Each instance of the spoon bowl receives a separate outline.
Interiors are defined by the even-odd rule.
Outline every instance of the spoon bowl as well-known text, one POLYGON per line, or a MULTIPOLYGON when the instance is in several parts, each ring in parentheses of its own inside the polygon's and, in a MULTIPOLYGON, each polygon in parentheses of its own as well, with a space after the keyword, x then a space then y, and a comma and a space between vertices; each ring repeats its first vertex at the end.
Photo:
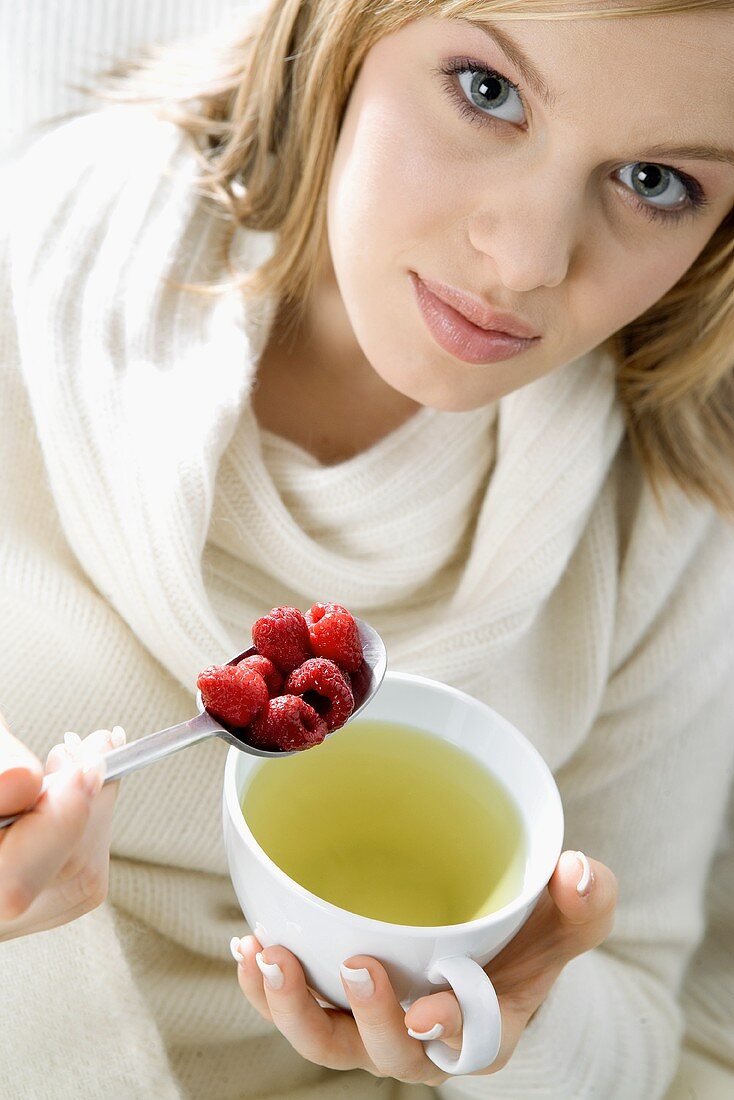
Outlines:
MULTIPOLYGON (((155 762, 192 745, 216 737, 250 755, 266 758, 285 758, 306 750, 264 750, 248 743, 245 739, 223 725, 208 713, 204 707, 200 691, 196 692, 196 700, 200 713, 187 721, 147 735, 108 753, 101 758, 105 769, 104 783, 117 780, 131 772, 155 762)), ((378 690, 387 669, 387 655, 383 639, 366 621, 355 617, 363 653, 364 661, 359 671, 350 677, 354 696, 354 708, 345 725, 360 713, 378 690)), ((252 646, 225 663, 234 665, 244 658, 258 653, 256 647, 252 646)), ((0 819, 0 830, 24 815, 21 813, 0 819)), ((326 734, 328 739, 343 726, 326 734)), ((48 775, 41 788, 41 795, 46 788, 48 775)))

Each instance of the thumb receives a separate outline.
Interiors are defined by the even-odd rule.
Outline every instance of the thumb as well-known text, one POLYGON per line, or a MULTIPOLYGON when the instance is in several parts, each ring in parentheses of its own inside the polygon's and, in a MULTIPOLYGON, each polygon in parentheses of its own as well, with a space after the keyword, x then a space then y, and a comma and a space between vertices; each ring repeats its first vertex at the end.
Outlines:
POLYGON ((601 862, 587 858, 582 852, 564 851, 561 856, 548 886, 550 896, 557 909, 559 922, 569 933, 569 945, 575 956, 600 944, 612 930, 618 893, 617 880, 612 871, 601 862))
POLYGON ((0 816, 17 813, 32 806, 40 793, 43 775, 43 770, 40 762, 26 746, 12 735, 4 718, 0 713, 0 816))

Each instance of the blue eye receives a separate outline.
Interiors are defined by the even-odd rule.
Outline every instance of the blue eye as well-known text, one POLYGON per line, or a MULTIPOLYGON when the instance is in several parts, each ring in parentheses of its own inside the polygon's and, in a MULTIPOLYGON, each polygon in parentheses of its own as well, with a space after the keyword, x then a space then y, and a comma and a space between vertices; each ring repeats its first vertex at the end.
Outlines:
POLYGON ((689 199, 689 190, 679 175, 672 170, 661 165, 637 161, 618 170, 618 178, 638 196, 653 205, 667 208, 684 206, 689 199))
POLYGON ((457 72, 458 81, 468 100, 482 112, 491 112, 492 117, 514 123, 522 123, 525 118, 523 105, 516 87, 508 79, 493 71, 470 69, 462 69, 457 72))
POLYGON ((435 72, 443 78, 444 87, 448 95, 457 105, 460 114, 473 124, 490 126, 499 121, 521 124, 525 121, 524 104, 519 89, 511 80, 480 62, 467 57, 462 57, 450 60, 435 72))

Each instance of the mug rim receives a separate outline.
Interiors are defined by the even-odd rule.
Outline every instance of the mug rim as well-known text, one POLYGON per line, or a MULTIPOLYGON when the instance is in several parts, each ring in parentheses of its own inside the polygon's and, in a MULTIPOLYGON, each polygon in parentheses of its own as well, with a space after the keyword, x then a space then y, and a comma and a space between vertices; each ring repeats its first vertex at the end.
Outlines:
POLYGON ((293 879, 274 862, 255 838, 246 820, 237 796, 236 769, 241 750, 234 746, 230 747, 225 762, 223 786, 224 799, 230 823, 265 869, 298 895, 332 915, 344 915, 366 928, 372 928, 376 925, 385 932, 425 936, 471 931, 497 923, 516 914, 535 901, 547 884, 562 852, 565 822, 561 797, 554 777, 548 765, 536 747, 509 721, 482 701, 451 685, 420 675, 387 670, 385 679, 427 685, 466 700, 500 717, 512 736, 520 739, 538 766, 556 809, 556 839, 550 848, 555 854, 552 865, 543 869, 543 881, 539 889, 529 885, 503 907, 469 921, 443 925, 411 925, 388 922, 344 909, 313 893, 293 879))

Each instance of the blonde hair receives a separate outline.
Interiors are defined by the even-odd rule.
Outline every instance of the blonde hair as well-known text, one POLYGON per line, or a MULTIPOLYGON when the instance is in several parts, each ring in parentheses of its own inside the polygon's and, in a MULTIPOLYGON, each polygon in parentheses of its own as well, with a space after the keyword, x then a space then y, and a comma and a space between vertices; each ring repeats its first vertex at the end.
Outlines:
MULTIPOLYGON (((294 317, 307 307, 326 246, 326 187, 343 115, 363 57, 379 39, 424 16, 518 19, 602 18, 731 8, 729 0, 658 0, 583 6, 547 0, 330 0, 274 0, 229 41, 183 44, 156 51, 113 75, 102 93, 117 98, 153 101, 194 139, 203 166, 199 186, 236 223, 257 230, 278 231, 275 252, 262 266, 236 278, 245 295, 268 294, 289 305, 294 317)), ((626 415, 629 438, 658 495, 666 482, 673 481, 690 495, 706 498, 722 511, 734 516, 734 210, 725 218, 694 263, 673 288, 641 316, 616 333, 610 342, 617 362, 617 390, 626 415)))

